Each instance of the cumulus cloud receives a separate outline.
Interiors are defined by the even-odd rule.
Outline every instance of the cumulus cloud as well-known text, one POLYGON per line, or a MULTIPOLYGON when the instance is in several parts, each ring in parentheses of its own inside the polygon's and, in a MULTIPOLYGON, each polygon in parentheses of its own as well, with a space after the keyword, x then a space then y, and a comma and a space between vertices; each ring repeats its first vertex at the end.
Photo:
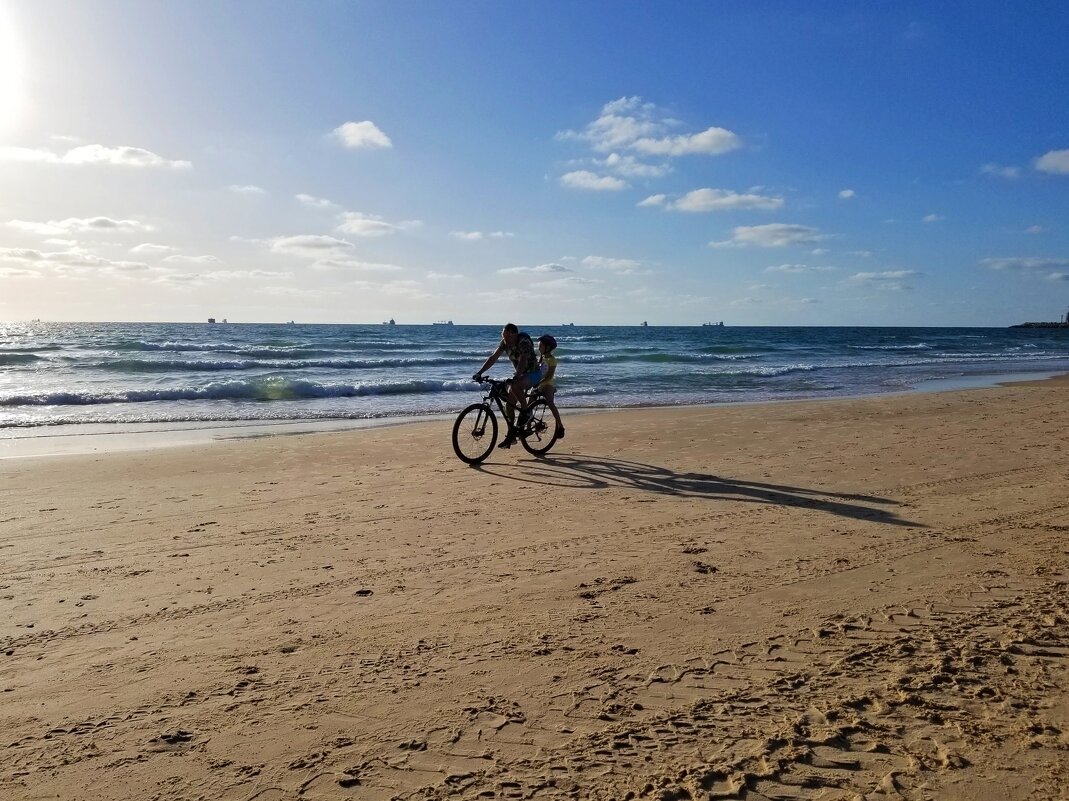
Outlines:
POLYGON ((1040 157, 1035 161, 1035 168, 1040 171, 1052 174, 1069 174, 1069 149, 1052 150, 1040 157))
POLYGON ((56 152, 51 150, 16 147, 0 147, 0 160, 6 160, 67 165, 104 165, 140 168, 160 168, 182 170, 190 169, 192 165, 191 161, 166 159, 149 150, 129 146, 109 147, 97 144, 76 147, 65 152, 56 152))
POLYGON ((695 133, 676 133, 682 124, 652 104, 644 102, 641 97, 624 97, 603 105, 599 116, 580 131, 569 130, 558 132, 556 139, 585 142, 594 152, 608 154, 602 159, 594 159, 594 164, 609 176, 582 170, 570 173, 560 180, 565 187, 602 191, 624 189, 627 184, 615 176, 627 178, 658 178, 671 171, 671 166, 663 160, 692 155, 718 155, 740 148, 743 140, 729 130, 714 126, 695 133), (644 162, 645 157, 656 157, 661 163, 644 162))
POLYGON ((803 264, 783 264, 766 267, 765 272, 772 273, 795 274, 830 272, 836 268, 828 266, 810 266, 803 264))
POLYGON ((932 223, 944 220, 946 217, 936 214, 932 213, 925 216, 922 220, 923 223, 932 223))
POLYGON ((855 190, 847 188, 839 191, 838 196, 841 199, 853 199, 856 195, 855 190))
POLYGON ((746 209, 773 210, 782 207, 784 201, 782 197, 767 196, 751 193, 740 194, 730 190, 704 188, 690 191, 666 207, 678 211, 697 213, 746 209))
POLYGON ((106 259, 79 248, 62 251, 49 252, 23 248, 0 248, 0 261, 14 262, 29 265, 55 268, 61 272, 88 269, 118 273, 146 270, 150 269, 148 265, 140 262, 106 259))
POLYGON ((652 207, 665 205, 668 196, 664 194, 656 194, 648 197, 638 203, 637 206, 642 207, 652 207))
POLYGON ((591 255, 584 258, 581 262, 584 266, 594 269, 601 269, 614 271, 623 274, 633 274, 637 272, 641 269, 641 264, 637 261, 630 259, 614 258, 591 255))
POLYGON ((102 216, 90 218, 69 218, 59 221, 50 221, 42 223, 17 220, 10 220, 7 224, 11 227, 37 234, 49 236, 68 234, 76 232, 114 233, 155 230, 153 226, 134 220, 118 220, 102 216))
POLYGON ((371 149, 392 148, 392 140, 371 121, 350 122, 345 123, 334 130, 331 134, 347 148, 352 149, 371 149))
POLYGON ((510 238, 515 235, 510 232, 499 231, 493 232, 487 232, 473 231, 469 232, 459 231, 450 232, 451 237, 465 241, 481 241, 487 239, 498 239, 510 238))
POLYGON ((882 289, 898 291, 911 289, 913 288, 904 282, 911 278, 920 277, 922 273, 912 270, 893 270, 880 272, 859 272, 847 279, 850 283, 861 284, 882 289))
POLYGON ((280 254, 316 258, 326 258, 332 256, 345 256, 353 247, 352 243, 347 241, 328 236, 316 235, 299 235, 286 237, 277 237, 269 241, 271 251, 280 254))
POLYGON ((190 255, 171 255, 163 259, 163 263, 174 264, 222 264, 221 260, 215 256, 209 255, 192 256, 190 255))
POLYGON ((569 188, 590 191, 619 191, 628 187, 627 183, 619 178, 612 176, 602 176, 586 170, 579 170, 564 174, 560 179, 561 185, 569 188))
POLYGON ((177 248, 167 245, 148 243, 143 243, 131 248, 129 252, 136 254, 158 254, 173 253, 177 251, 177 248))
POLYGON ((640 161, 633 156, 611 153, 607 158, 600 162, 601 166, 612 172, 626 177, 641 178, 653 178, 662 177, 672 171, 669 164, 650 164, 640 161))
POLYGON ((560 278, 533 282, 531 286, 543 289, 551 290, 560 289, 567 289, 575 287, 582 287, 595 285, 599 283, 598 281, 577 276, 567 276, 560 278))
POLYGON ((402 266, 386 263, 377 263, 348 259, 327 258, 318 260, 309 266, 313 269, 323 271, 383 272, 398 272, 403 270, 402 266))
POLYGON ((782 247, 790 245, 807 244, 826 239, 826 235, 820 234, 819 229, 795 224, 773 223, 759 226, 740 226, 733 229, 731 239, 720 242, 710 242, 711 247, 782 247))
POLYGON ((238 194, 251 195, 265 195, 267 190, 255 185, 231 185, 226 188, 231 192, 238 194))
POLYGON ((993 163, 986 163, 980 167, 981 174, 1010 180, 1018 178, 1021 173, 1020 167, 1014 166, 1006 166, 993 163))
POLYGON ((295 196, 296 200, 303 205, 313 208, 326 209, 337 209, 338 205, 327 199, 316 197, 308 194, 300 193, 295 196))
POLYGON ((504 275, 536 274, 572 272, 562 265, 554 263, 550 263, 532 267, 522 266, 499 269, 498 273, 504 275))
POLYGON ((335 230, 361 237, 382 237, 421 226, 422 221, 404 221, 397 223, 386 222, 381 216, 365 214, 360 212, 346 212, 340 216, 341 221, 335 230))
POLYGON ((251 270, 217 270, 200 274, 204 279, 211 280, 233 280, 256 279, 290 279, 294 277, 293 273, 289 272, 282 272, 255 269, 251 270))
POLYGON ((622 150, 630 150, 649 155, 676 156, 696 154, 720 154, 742 147, 742 140, 731 131, 717 127, 710 127, 698 133, 669 135, 669 131, 679 126, 679 122, 667 116, 653 104, 644 102, 638 96, 621 98, 604 105, 598 118, 586 126, 583 131, 565 131, 558 134, 560 139, 575 139, 587 142, 597 151, 609 153, 622 150))
POLYGON ((1069 266, 1069 259, 1063 258, 1033 257, 994 257, 981 260, 981 264, 995 270, 1004 271, 1031 272, 1040 272, 1069 266))

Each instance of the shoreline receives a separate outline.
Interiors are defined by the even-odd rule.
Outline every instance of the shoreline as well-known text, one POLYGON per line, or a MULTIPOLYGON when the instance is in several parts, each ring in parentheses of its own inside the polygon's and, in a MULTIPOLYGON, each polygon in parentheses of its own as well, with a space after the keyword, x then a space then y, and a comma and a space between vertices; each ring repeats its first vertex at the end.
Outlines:
MULTIPOLYGON (((177 448, 270 437, 349 432, 453 420, 455 412, 441 414, 403 415, 395 417, 260 421, 193 421, 186 423, 118 423, 73 424, 9 429, 10 435, 0 429, 0 460, 177 448)), ((909 389, 854 395, 808 398, 745 400, 708 404, 680 404, 607 407, 561 407, 562 415, 602 414, 633 410, 725 408, 739 406, 831 402, 926 393, 952 392, 993 387, 1014 383, 1051 380, 1069 373, 1043 371, 966 376, 926 380, 909 389)))
POLYGON ((630 410, 571 419, 567 437, 542 459, 518 449, 496 452, 478 469, 457 462, 440 423, 214 442, 211 446, 0 461, 5 498, 0 528, 0 727, 7 733, 0 797, 14 801, 59 797, 202 799, 454 798, 801 797, 886 797, 1016 801, 1057 797, 1069 783, 1069 556, 1067 529, 1069 375, 955 392, 916 392, 852 399, 630 410))

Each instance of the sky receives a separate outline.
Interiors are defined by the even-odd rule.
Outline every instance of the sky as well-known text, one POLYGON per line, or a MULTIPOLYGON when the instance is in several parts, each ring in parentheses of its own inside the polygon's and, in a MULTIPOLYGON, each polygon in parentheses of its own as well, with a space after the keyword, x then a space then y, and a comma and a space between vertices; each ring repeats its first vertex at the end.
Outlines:
POLYGON ((306 323, 426 323, 637 324, 997 326, 1064 317, 1069 303, 1069 6, 1063 2, 881 2, 510 0, 0 0, 0 320, 301 322, 306 323))

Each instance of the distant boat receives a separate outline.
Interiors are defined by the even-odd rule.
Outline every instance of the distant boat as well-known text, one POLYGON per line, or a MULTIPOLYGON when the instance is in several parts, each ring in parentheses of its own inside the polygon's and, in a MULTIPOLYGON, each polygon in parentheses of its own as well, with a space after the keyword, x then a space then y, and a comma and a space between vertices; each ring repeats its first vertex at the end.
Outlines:
POLYGON ((643 321, 641 324, 642 327, 644 327, 648 326, 648 322, 647 321, 643 321))
POLYGON ((715 323, 709 322, 702 323, 702 327, 724 327, 724 321, 720 321, 715 323))
POLYGON ((212 317, 211 317, 206 321, 210 324, 214 324, 216 323, 216 319, 212 317))
POLYGON ((285 323, 287 325, 293 325, 295 324, 294 320, 290 320, 285 323))
POLYGON ((574 322, 568 322, 570 323, 566 323, 562 324, 562 326, 567 327, 572 327, 576 326, 574 322))
POLYGON ((396 325, 395 321, 392 317, 391 319, 382 323, 384 325, 389 325, 391 326, 396 325))
POLYGON ((449 320, 447 321, 437 321, 431 324, 433 325, 438 326, 453 326, 453 320, 449 320))

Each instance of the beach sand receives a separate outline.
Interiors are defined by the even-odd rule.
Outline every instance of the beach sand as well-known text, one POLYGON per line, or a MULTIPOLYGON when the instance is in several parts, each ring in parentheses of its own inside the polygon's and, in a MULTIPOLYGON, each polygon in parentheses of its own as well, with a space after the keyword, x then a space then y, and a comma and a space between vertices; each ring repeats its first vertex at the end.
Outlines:
POLYGON ((542 461, 518 449, 496 452, 482 469, 466 468, 452 453, 448 420, 354 432, 282 436, 156 450, 0 460, 0 798, 245 800, 434 798, 871 799, 1052 799, 1069 797, 1069 385, 1063 379, 966 391, 785 404, 623 411, 569 417, 568 436, 542 461))

